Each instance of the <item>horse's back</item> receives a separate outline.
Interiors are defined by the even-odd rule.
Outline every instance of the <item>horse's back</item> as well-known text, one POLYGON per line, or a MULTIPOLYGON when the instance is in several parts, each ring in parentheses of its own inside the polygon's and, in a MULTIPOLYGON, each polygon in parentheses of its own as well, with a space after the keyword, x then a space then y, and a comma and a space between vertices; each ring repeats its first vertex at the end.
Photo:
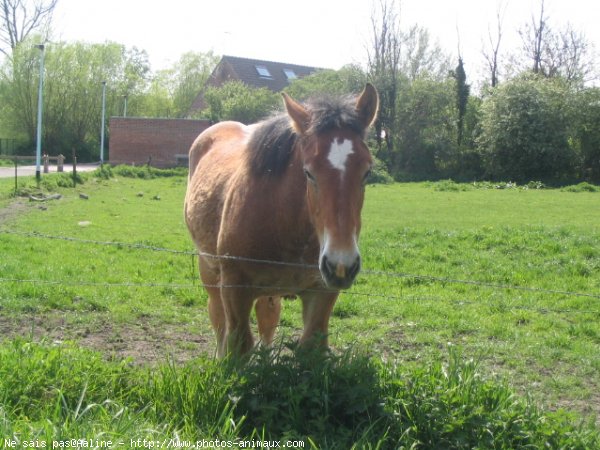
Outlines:
POLYGON ((185 218, 189 229, 197 245, 205 251, 214 252, 214 247, 219 230, 223 205, 228 187, 236 171, 240 169, 244 155, 244 151, 250 128, 236 122, 222 122, 210 127, 200 134, 190 148, 189 159, 189 176, 185 202, 185 218))
MULTIPOLYGON (((202 132, 196 139, 192 145, 189 152, 189 179, 191 180, 195 173, 199 163, 202 158, 213 150, 221 148, 225 146, 237 143, 239 150, 239 145, 246 137, 250 128, 238 122, 226 121, 213 125, 202 132)), ((220 155, 213 155, 217 157, 220 155)))

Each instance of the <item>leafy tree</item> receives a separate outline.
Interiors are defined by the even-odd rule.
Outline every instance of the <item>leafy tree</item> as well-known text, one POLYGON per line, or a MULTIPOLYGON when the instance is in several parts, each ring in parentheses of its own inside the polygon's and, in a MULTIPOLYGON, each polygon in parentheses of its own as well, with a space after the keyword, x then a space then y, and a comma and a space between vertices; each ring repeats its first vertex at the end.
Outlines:
POLYGON ((34 142, 36 123, 37 99, 37 89, 39 78, 39 51, 33 45, 19 45, 14 51, 11 58, 5 60, 0 71, 0 90, 1 118, 5 134, 22 142, 34 142))
POLYGON ((295 80, 284 90, 294 98, 301 100, 320 94, 335 95, 341 95, 360 92, 364 87, 367 80, 367 76, 359 66, 351 65, 347 65, 337 71, 331 70, 325 70, 319 71, 306 77, 295 80))
POLYGON ((575 92, 574 107, 575 122, 572 142, 579 156, 580 166, 580 176, 585 180, 600 184, 600 127, 597 125, 600 124, 600 88, 594 87, 575 92))
POLYGON ((171 81, 171 72, 167 70, 161 70, 151 76, 143 92, 139 95, 130 100, 135 106, 135 114, 139 116, 148 117, 157 117, 167 118, 172 116, 175 109, 172 94, 169 88, 171 81))
POLYGON ((569 144, 569 118, 568 88, 564 81, 557 79, 551 80, 532 75, 524 75, 498 86, 482 103, 481 134, 478 141, 479 149, 482 156, 486 176, 494 179, 513 180, 519 182, 538 180, 552 183, 568 179, 574 175, 575 155, 569 144))
POLYGON ((190 113, 191 106, 198 94, 203 88, 218 60, 212 52, 205 53, 191 52, 186 52, 179 59, 171 68, 160 71, 157 75, 157 79, 165 86, 169 94, 171 102, 167 117, 187 117, 190 113))
POLYGON ((279 94, 274 93, 266 88, 252 88, 239 81, 226 82, 222 87, 209 87, 204 94, 204 100, 209 107, 200 114, 215 122, 225 120, 233 120, 248 124, 253 123, 265 117, 279 105, 281 101, 279 94))
POLYGON ((388 165, 393 176, 398 179, 420 179, 435 178, 447 173, 451 166, 456 153, 456 117, 454 81, 448 78, 445 82, 440 82, 429 77, 421 77, 410 83, 406 83, 400 90, 397 115, 398 131, 397 151, 393 153, 388 165))
POLYGON ((457 144, 459 148, 462 144, 464 125, 464 120, 466 113, 470 91, 470 85, 466 83, 466 73, 464 69, 463 61, 461 57, 459 57, 458 65, 452 74, 456 81, 456 104, 458 116, 457 119, 457 144))
POLYGON ((445 79, 450 68, 450 61, 448 57, 437 43, 432 43, 430 35, 428 30, 414 23, 406 32, 401 32, 400 73, 410 80, 414 80, 420 77, 426 76, 441 81, 445 79))
MULTIPOLYGON (((142 93, 149 67, 146 54, 135 49, 129 50, 116 43, 96 44, 75 43, 71 44, 59 43, 47 46, 45 64, 43 151, 52 154, 62 153, 69 157, 75 148, 81 160, 97 159, 100 134, 102 82, 107 83, 107 116, 121 112, 122 92, 142 93)), ((12 58, 4 63, 0 77, 0 102, 7 104, 4 120, 9 119, 14 134, 33 144, 36 125, 37 91, 39 72, 39 51, 27 40, 16 48, 12 58)))

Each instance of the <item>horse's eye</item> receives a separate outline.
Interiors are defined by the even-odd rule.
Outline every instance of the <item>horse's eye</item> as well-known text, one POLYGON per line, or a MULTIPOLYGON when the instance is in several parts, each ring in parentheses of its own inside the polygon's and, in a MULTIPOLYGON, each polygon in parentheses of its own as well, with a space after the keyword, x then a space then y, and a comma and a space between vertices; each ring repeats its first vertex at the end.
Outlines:
POLYGON ((316 179, 315 178, 310 172, 308 169, 304 169, 304 173, 306 177, 310 182, 315 183, 316 183, 316 179))
POLYGON ((365 174, 363 178, 363 184, 365 184, 369 181, 368 180, 372 173, 372 171, 370 168, 365 174))

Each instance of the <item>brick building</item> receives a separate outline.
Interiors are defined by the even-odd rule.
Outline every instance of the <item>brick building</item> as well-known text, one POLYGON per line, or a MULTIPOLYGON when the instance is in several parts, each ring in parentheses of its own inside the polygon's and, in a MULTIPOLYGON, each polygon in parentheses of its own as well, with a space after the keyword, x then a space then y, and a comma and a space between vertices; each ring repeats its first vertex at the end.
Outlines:
POLYGON ((109 161, 111 165, 124 164, 141 165, 149 163, 154 167, 163 168, 188 165, 188 153, 191 145, 199 134, 211 125, 207 120, 138 118, 122 117, 111 117, 110 122, 110 138, 109 161))

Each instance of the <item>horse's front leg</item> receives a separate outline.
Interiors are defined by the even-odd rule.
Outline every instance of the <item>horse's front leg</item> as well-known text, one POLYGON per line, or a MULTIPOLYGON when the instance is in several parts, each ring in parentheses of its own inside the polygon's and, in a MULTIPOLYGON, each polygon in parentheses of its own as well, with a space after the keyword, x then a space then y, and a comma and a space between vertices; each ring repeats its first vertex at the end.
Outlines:
POLYGON ((247 288, 233 287, 228 287, 226 282, 222 284, 221 291, 221 296, 223 303, 226 321, 225 341, 226 349, 226 353, 236 355, 243 355, 249 352, 254 346, 254 341, 250 327, 249 319, 254 300, 254 295, 247 288))
POLYGON ((302 294, 301 298, 303 306, 303 313, 304 331, 299 344, 306 345, 317 345, 328 346, 328 325, 330 316, 339 293, 340 292, 307 292, 302 294))

